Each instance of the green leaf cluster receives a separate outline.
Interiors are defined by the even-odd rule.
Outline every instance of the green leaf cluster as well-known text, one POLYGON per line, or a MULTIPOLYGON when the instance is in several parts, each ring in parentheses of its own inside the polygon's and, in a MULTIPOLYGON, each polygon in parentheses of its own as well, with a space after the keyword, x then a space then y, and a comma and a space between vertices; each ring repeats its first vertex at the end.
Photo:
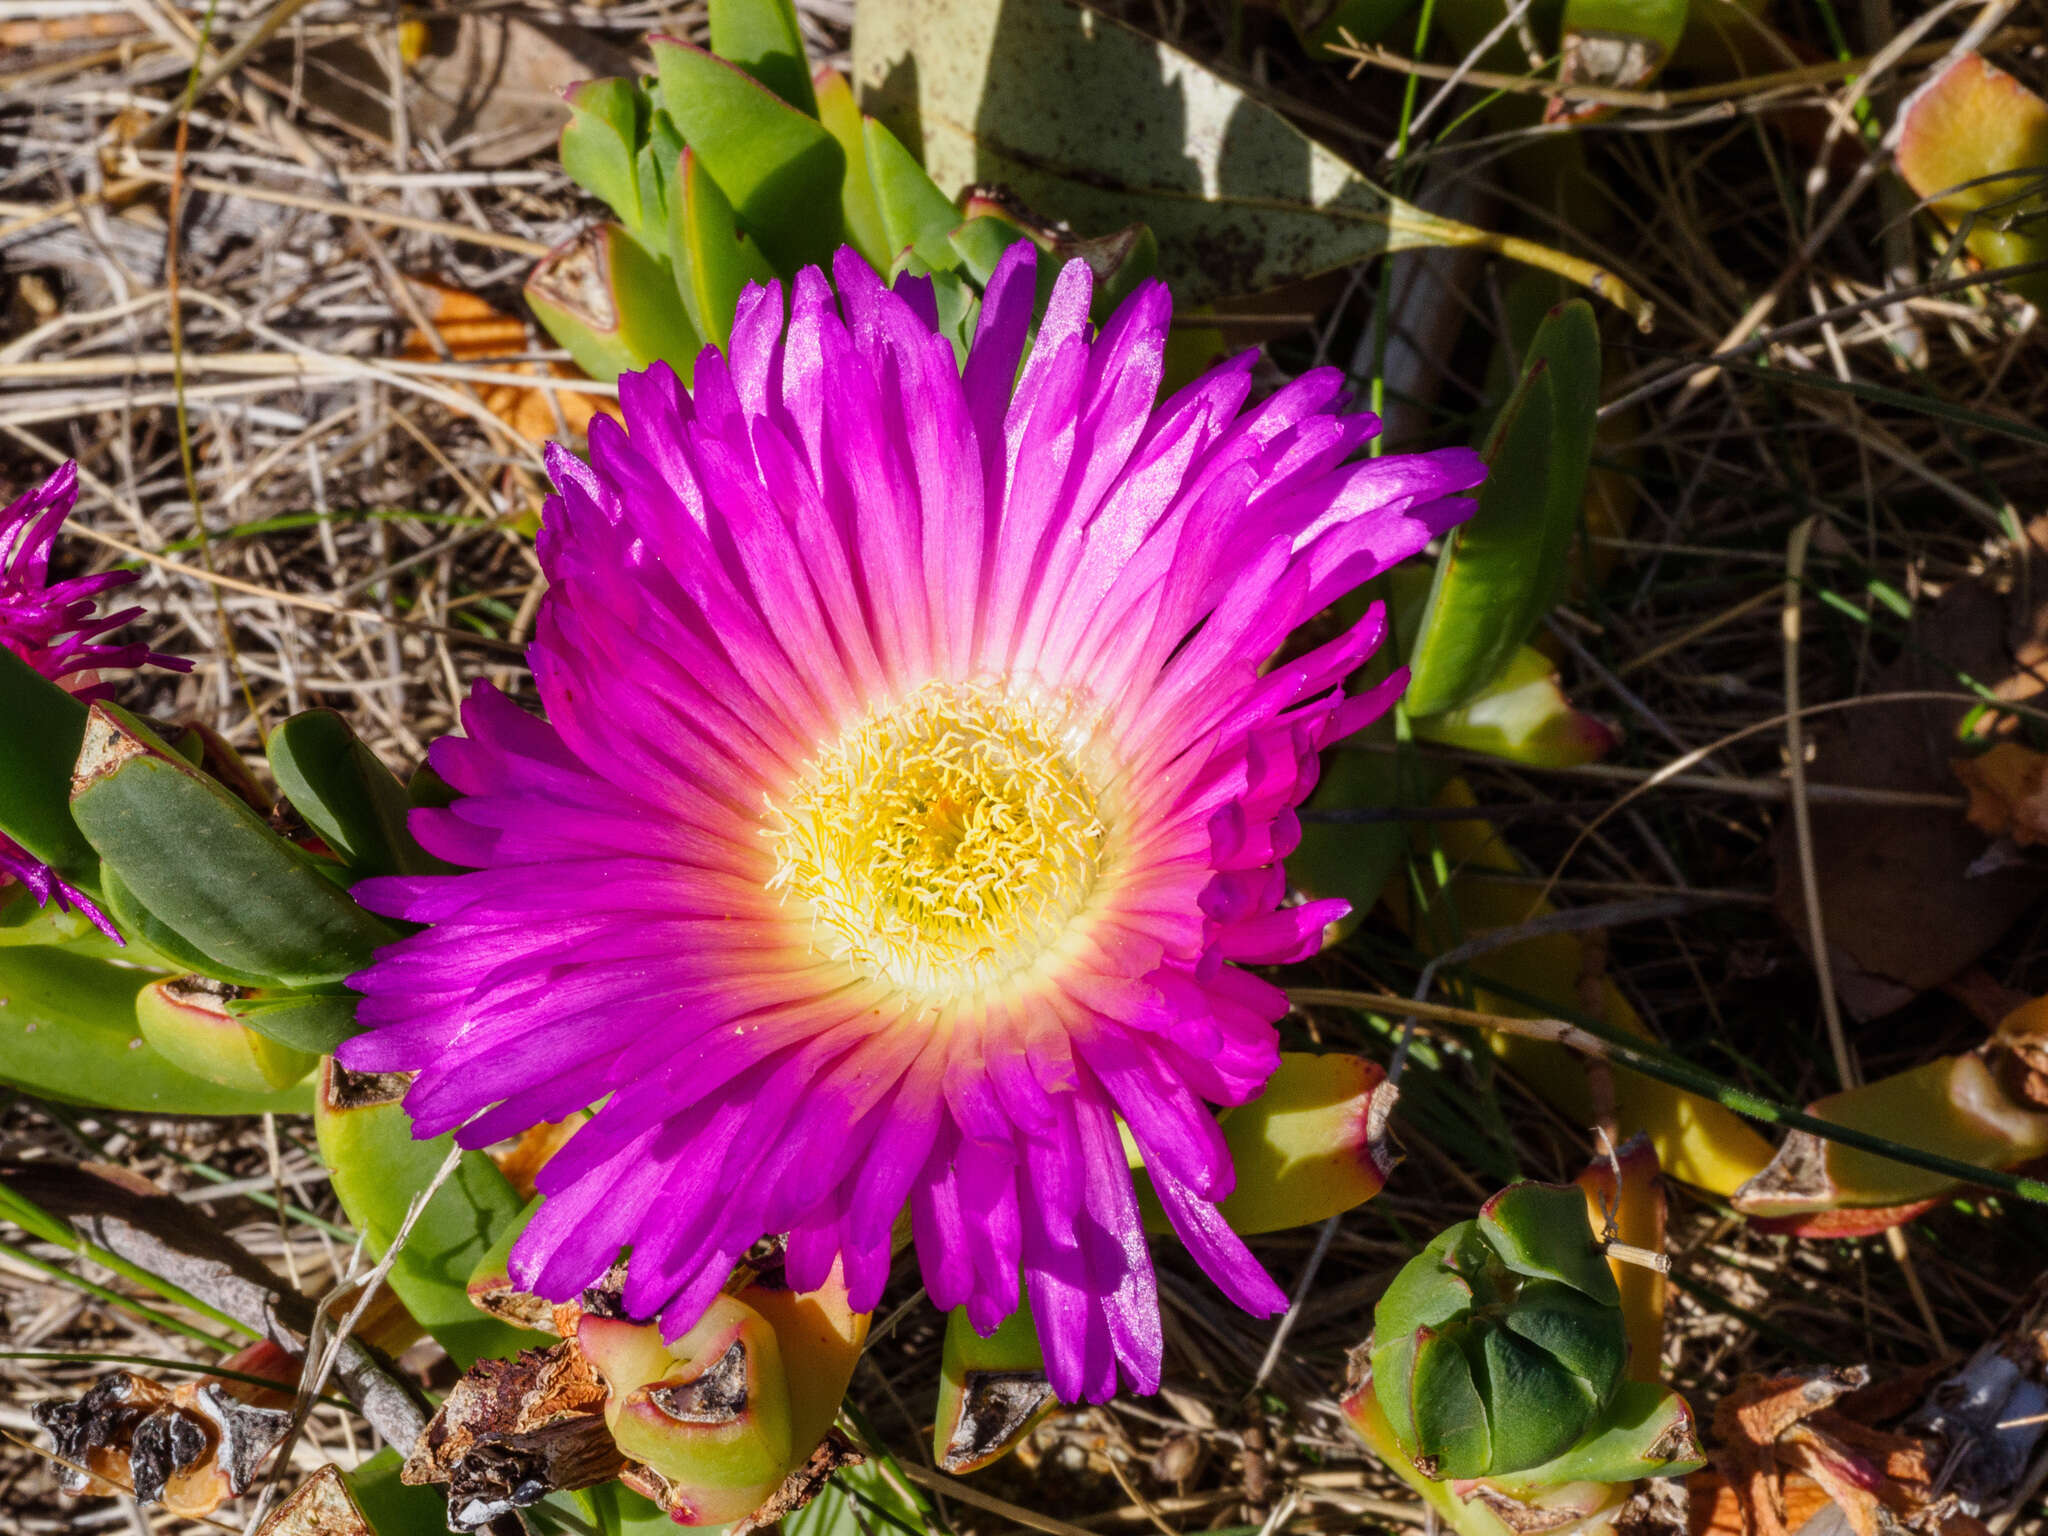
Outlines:
MULTIPOLYGON (((790 0, 712 0, 710 50, 672 38, 654 37, 651 77, 584 81, 566 93, 572 116, 561 140, 561 161, 572 179, 609 206, 614 221, 590 229, 542 261, 526 287, 536 317, 590 375, 604 379, 666 359, 688 383, 701 348, 728 345, 738 299, 748 284, 791 278, 802 265, 825 264, 846 244, 887 279, 905 272, 931 279, 943 327, 964 353, 982 289, 1006 248, 1033 235, 1018 215, 989 202, 964 215, 887 128, 861 112, 845 79, 833 70, 809 71, 790 0)), ((1098 268, 1102 306, 1113 305, 1155 265, 1156 247, 1140 228, 1102 242, 1063 242, 1098 268)))
POLYGON ((1661 1386, 1626 1381, 1627 1339, 1616 1284, 1591 1227, 1584 1195, 1574 1187, 1522 1182, 1494 1195, 1476 1218, 1445 1230, 1403 1268, 1378 1302, 1370 1359, 1374 1394, 1403 1451, 1430 1477, 1458 1480, 1486 1478, 1526 1490, 1580 1481, 1613 1482, 1689 1469, 1678 1457, 1692 1448, 1683 1404, 1661 1386))

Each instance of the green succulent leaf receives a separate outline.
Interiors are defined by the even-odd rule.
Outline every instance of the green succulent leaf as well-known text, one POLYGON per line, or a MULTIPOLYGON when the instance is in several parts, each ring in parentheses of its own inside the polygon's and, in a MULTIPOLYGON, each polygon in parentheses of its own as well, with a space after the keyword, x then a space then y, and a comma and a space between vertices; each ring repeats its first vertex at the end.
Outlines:
POLYGON ((710 0, 708 20, 712 53, 738 67, 798 111, 816 119, 819 115, 819 106, 792 0, 710 0))
POLYGON ((1600 343, 1590 305, 1576 299, 1553 310, 1536 333, 1521 379, 1504 405, 1484 449, 1489 470, 1474 515, 1446 538, 1410 657, 1411 679, 1404 702, 1411 715, 1428 716, 1462 705, 1488 687, 1565 589, 1569 546, 1579 527, 1600 387, 1600 343))
POLYGON ((749 282, 767 284, 777 275, 757 245, 738 228, 732 206, 695 151, 685 147, 679 166, 678 195, 671 204, 670 244, 680 296, 695 331, 708 342, 724 349, 728 344, 739 296, 749 282))
POLYGON ((1409 1387, 1415 1438, 1435 1460, 1437 1475, 1453 1478, 1484 1476, 1493 1463, 1492 1433, 1486 1403, 1475 1381, 1471 1363, 1459 1339, 1426 1328, 1416 1332, 1409 1387))
POLYGON ((827 265, 841 238, 839 210, 848 157, 820 121, 793 107, 738 68, 705 51, 673 39, 653 40, 661 101, 680 134, 730 200, 740 226, 757 239, 777 270, 788 271, 811 261, 827 265))
POLYGON ((983 215, 968 219, 950 232, 947 237, 959 265, 977 284, 985 288, 1001 258, 1013 245, 1031 238, 1020 226, 1004 219, 983 215))
POLYGON ((1562 689, 1555 662, 1533 647, 1524 644, 1479 692, 1456 707, 1439 714, 1410 718, 1413 735, 1418 740, 1487 754, 1538 767, 1571 767, 1595 761, 1612 749, 1618 737, 1613 729, 1598 718, 1575 709, 1562 689))
MULTIPOLYGON (((504 1356, 550 1342, 544 1335, 512 1327, 476 1309, 468 1299, 467 1282, 500 1230, 520 1216, 520 1199, 486 1154, 464 1151, 453 1174, 427 1202, 389 1273, 389 1285, 411 1314, 463 1369, 484 1355, 504 1356)), ((429 1186, 453 1146, 451 1136, 415 1141, 412 1122, 401 1103, 404 1080, 346 1072, 330 1059, 323 1065, 314 1110, 317 1141, 335 1192, 352 1224, 365 1234, 370 1249, 381 1257, 404 1222, 410 1202, 429 1186)))
POLYGON ((1522 1286, 1514 1307, 1503 1317, 1501 1326, 1544 1353, 1585 1384, 1593 1402, 1604 1401, 1621 1381, 1627 1361, 1626 1329, 1618 1306, 1607 1305, 1570 1286, 1552 1281, 1532 1281, 1522 1286))
POLYGON ((1530 1278, 1559 1281, 1608 1306, 1619 1306, 1618 1292, 1610 1267, 1593 1232, 1583 1193, 1573 1186, 1525 1182, 1510 1186, 1486 1201, 1476 1222, 1480 1233, 1508 1269, 1530 1278))
POLYGON ((1476 1233, 1475 1223, 1465 1221, 1443 1231, 1400 1271, 1381 1296, 1375 1311, 1375 1334, 1386 1341, 1425 1328, 1441 1328, 1475 1305, 1473 1282, 1450 1265, 1471 1252, 1476 1233))
POLYGON ((136 995, 154 974, 59 949, 23 946, 0 950, 0 1083, 56 1101, 135 1113, 221 1115, 306 1112, 311 1106, 311 1090, 303 1084, 280 1091, 234 1089, 201 1079, 173 1066, 141 1038, 136 1021, 136 995))
POLYGON ((207 975, 242 986, 265 987, 278 985, 275 978, 239 970, 214 959, 153 914, 110 867, 102 870, 102 887, 105 909, 130 942, 130 949, 140 944, 176 971, 207 975))
POLYGON ((85 729, 88 708, 4 647, 0 645, 0 719, 8 723, 0 732, 0 832, 73 883, 89 889, 97 887, 98 855, 74 821, 68 802, 71 773, 85 729))
POLYGON ((1599 1403, 1580 1379, 1548 1353, 1523 1340, 1508 1326, 1479 1330, 1483 1362, 1483 1392, 1491 1434, 1490 1457, 1484 1473, 1508 1473, 1539 1465, 1560 1453, 1578 1438, 1599 1403))
POLYGON ((331 1054, 342 1041, 360 1032, 355 1020, 356 995, 346 992, 309 992, 254 996, 229 1002, 228 1012, 253 1031, 285 1045, 317 1055, 331 1054))
POLYGON ((835 69, 824 68, 814 76, 819 121, 839 145, 846 159, 846 172, 841 185, 841 205, 846 239, 878 272, 888 270, 893 257, 873 185, 867 155, 862 115, 847 79, 835 69))
POLYGON ((422 873, 437 867, 407 831, 408 802, 405 788, 335 710, 313 709, 291 717, 270 731, 265 750, 278 786, 290 804, 347 867, 352 878, 422 873))
POLYGON ((580 186, 609 205, 619 220, 644 240, 649 237, 648 209, 643 200, 637 161, 638 152, 647 135, 649 107, 645 94, 636 81, 620 78, 581 81, 563 93, 572 115, 562 134, 558 151, 565 172, 580 186))
POLYGON ((1510 1479, 1513 1484, 1540 1487, 1581 1481, 1623 1483, 1646 1477, 1684 1474, 1705 1465, 1689 1406, 1679 1394, 1657 1382, 1623 1381, 1583 1437, 1556 1458, 1510 1479))
POLYGON ((106 938, 82 911, 53 904, 43 905, 20 883, 0 886, 0 946, 37 945, 61 945, 105 959, 123 955, 123 947, 106 938))
POLYGON ((160 749, 152 733, 111 705, 92 706, 74 778, 71 810, 81 829, 128 894, 169 931, 210 961, 197 970, 301 986, 336 981, 366 965, 377 948, 397 937, 395 931, 360 907, 324 873, 321 862, 273 832, 256 813, 222 785, 160 749))
POLYGON ((960 213, 893 133, 873 118, 866 118, 863 125, 868 170, 887 239, 892 265, 908 249, 928 266, 938 268, 950 265, 957 255, 949 237, 961 223, 960 213))
POLYGON ((1028 1302, 1024 1302, 985 1339, 976 1332, 964 1307, 954 1309, 948 1317, 933 1427, 932 1456, 940 1469, 954 1476, 981 1469, 1011 1453, 1058 1403, 1045 1376, 1042 1348, 1028 1302))
POLYGON ((672 118, 649 94, 647 83, 640 83, 641 95, 648 101, 648 131, 636 155, 636 170, 646 225, 642 241, 657 252, 664 251, 677 191, 676 179, 684 144, 672 118))
POLYGON ((623 224, 590 227, 554 250, 533 268, 523 293, 538 320, 592 378, 608 380, 666 359, 687 382, 703 343, 686 310, 667 256, 651 252, 623 224))

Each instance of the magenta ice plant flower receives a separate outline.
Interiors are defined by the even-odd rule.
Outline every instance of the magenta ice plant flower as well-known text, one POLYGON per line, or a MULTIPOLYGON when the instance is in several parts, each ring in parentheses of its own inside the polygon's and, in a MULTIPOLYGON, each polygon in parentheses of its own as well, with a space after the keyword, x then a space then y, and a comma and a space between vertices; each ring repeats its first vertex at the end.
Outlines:
MULTIPOLYGON (((191 662, 155 653, 143 642, 111 643, 105 638, 144 614, 139 605, 103 615, 98 609, 103 593, 137 579, 134 571, 113 571, 56 581, 50 580, 50 560, 59 532, 76 503, 77 465, 68 461, 39 485, 0 511, 0 645, 43 676, 85 701, 107 697, 114 689, 98 675, 103 668, 136 668, 151 663, 176 671, 189 671, 191 662)), ((0 834, 0 885, 9 877, 24 884, 40 905, 52 901, 78 908, 118 942, 118 934, 90 900, 5 836, 0 834)))
POLYGON ((903 1211, 931 1298, 990 1332, 1028 1296, 1055 1390, 1068 1401, 1156 1388, 1162 1352, 1158 1295, 1119 1124, 1127 1128, 1178 1237, 1234 1303, 1263 1316, 1285 1298, 1217 1212, 1234 1172, 1210 1106, 1251 1100, 1275 1068, 1283 991, 1245 967, 1303 959, 1343 903, 1290 900, 1283 868, 1322 749, 1386 709, 1404 675, 1350 696, 1342 686, 1383 639, 1383 612, 1274 661, 1297 626, 1466 515, 1482 463, 1467 449, 1353 461, 1378 423, 1340 412, 1340 375, 1320 368, 1250 409, 1251 357, 1228 362, 1157 405, 1170 301, 1152 282, 1093 334, 1086 265, 1064 267, 1023 368, 1036 258, 1021 244, 993 275, 963 371, 921 282, 887 290, 858 257, 840 253, 837 299, 820 271, 742 297, 727 358, 707 350, 687 391, 666 365, 620 378, 623 422, 594 421, 587 464, 557 446, 538 552, 551 582, 530 655, 545 721, 481 683, 430 761, 463 797, 415 819, 426 848, 475 872, 367 882, 365 904, 424 926, 355 978, 365 1032, 340 1049, 350 1068, 418 1071, 407 1100, 417 1131, 476 1146, 602 1102, 539 1177, 545 1200, 513 1251, 514 1278, 545 1298, 571 1299, 629 1249, 623 1304, 673 1337, 695 1321, 757 1238, 786 1233, 789 1283, 815 1289, 840 1263, 856 1310, 879 1302, 903 1211))

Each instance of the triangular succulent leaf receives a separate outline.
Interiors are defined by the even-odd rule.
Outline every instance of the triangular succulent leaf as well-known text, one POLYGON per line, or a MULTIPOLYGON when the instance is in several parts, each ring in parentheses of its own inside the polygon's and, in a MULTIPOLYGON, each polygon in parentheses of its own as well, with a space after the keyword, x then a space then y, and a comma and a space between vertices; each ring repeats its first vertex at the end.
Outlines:
POLYGON ((1557 1280, 1609 1306, 1618 1306, 1618 1291, 1603 1252, 1595 1238, 1582 1193, 1572 1186, 1525 1182, 1508 1187, 1487 1201, 1477 1219, 1480 1232, 1509 1270, 1531 1278, 1557 1280))
POLYGON ((787 271, 809 262, 827 264, 842 238, 840 200, 847 158, 837 142, 815 118, 797 110, 739 69, 703 50, 669 37, 651 41, 658 72, 660 99, 679 132, 729 199, 740 226, 756 237, 777 270, 787 271))
POLYGON ((737 66, 799 112, 817 118, 819 109, 795 10, 790 0, 710 0, 708 17, 711 48, 717 56, 737 66))
POLYGON ((685 147, 679 167, 676 196, 672 202, 669 238, 677 287, 693 328, 705 341, 722 349, 728 344, 737 300, 748 282, 772 282, 776 273, 758 246, 736 224, 733 207, 693 149, 685 147))

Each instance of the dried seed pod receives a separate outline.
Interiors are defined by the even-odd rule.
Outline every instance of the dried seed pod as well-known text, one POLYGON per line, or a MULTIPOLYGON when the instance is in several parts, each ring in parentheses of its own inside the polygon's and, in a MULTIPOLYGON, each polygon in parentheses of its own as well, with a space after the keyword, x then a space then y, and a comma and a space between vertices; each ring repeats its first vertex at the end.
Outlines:
POLYGON ((75 1400, 48 1399, 32 1404, 31 1415, 51 1436, 56 1456, 71 1464, 63 1469, 59 1484, 65 1494, 100 1495, 132 1488, 128 1457, 138 1428, 147 1417, 169 1402, 170 1392, 151 1379, 126 1371, 115 1371, 103 1377, 75 1400))
POLYGON ((58 1456, 69 1463, 59 1484, 67 1494, 100 1494, 122 1490, 185 1517, 203 1517, 250 1487, 262 1462, 282 1440, 290 1424, 290 1410, 253 1401, 264 1389, 209 1378, 168 1389, 148 1378, 124 1371, 109 1373, 75 1401, 47 1400, 31 1408, 36 1421, 51 1433, 58 1456))
POLYGON ((449 1528, 459 1531, 477 1530, 514 1510, 531 1506, 552 1492, 587 1487, 617 1476, 626 1465, 603 1420, 605 1389, 583 1354, 567 1341, 548 1349, 523 1351, 512 1360, 486 1358, 473 1365, 455 1385, 414 1446, 400 1474, 406 1484, 448 1483, 449 1528))

